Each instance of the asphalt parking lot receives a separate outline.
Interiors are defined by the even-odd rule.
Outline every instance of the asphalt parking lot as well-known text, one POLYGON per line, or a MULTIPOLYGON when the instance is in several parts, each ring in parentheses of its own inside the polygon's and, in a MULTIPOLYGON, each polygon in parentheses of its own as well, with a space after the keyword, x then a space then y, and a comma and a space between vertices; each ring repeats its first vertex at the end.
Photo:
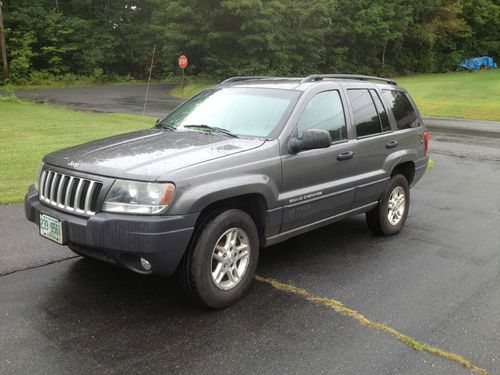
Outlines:
MULTIPOLYGON (((472 372, 452 361, 408 347, 387 333, 361 325, 354 319, 341 315, 327 307, 256 281, 245 299, 222 311, 211 311, 194 305, 182 296, 174 279, 141 276, 109 265, 76 257, 69 250, 38 238, 36 227, 23 219, 22 205, 0 207, 1 256, 0 261, 0 374, 135 373, 193 374, 467 374, 472 372)), ((305 289, 313 294, 337 300, 374 321, 381 322, 419 341, 461 356, 491 374, 500 374, 500 138, 432 133, 432 156, 435 166, 411 192, 412 205, 406 227, 399 235, 388 238, 375 237, 369 231, 361 215, 292 239, 262 251, 257 274, 305 289)))
MULTIPOLYGON (((35 101, 41 103, 46 103, 65 106, 78 110, 85 111, 126 113, 138 115, 143 115, 147 89, 145 84, 135 84, 134 85, 112 86, 100 86, 84 88, 62 88, 38 90, 16 90, 15 94, 20 98, 35 101)), ((160 84, 154 83, 150 85, 145 115, 159 118, 163 116, 183 101, 170 95, 169 92, 175 85, 171 84, 160 84)))

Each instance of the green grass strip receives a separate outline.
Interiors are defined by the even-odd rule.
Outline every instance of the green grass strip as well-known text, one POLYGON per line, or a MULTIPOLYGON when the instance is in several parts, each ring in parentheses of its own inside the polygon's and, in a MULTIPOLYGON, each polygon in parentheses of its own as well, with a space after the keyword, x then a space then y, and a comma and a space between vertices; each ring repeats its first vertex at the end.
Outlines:
POLYGON ((454 72, 435 74, 423 74, 396 78, 397 83, 408 90, 411 94, 423 116, 430 117, 443 117, 500 121, 500 76, 500 69, 480 71, 472 73, 464 72, 454 72))
POLYGON ((346 306, 341 302, 333 299, 319 296, 313 294, 304 289, 296 287, 292 285, 283 283, 277 280, 270 278, 266 278, 256 275, 255 278, 257 281, 265 283, 273 287, 278 290, 293 294, 306 299, 312 302, 326 306, 341 314, 352 318, 362 325, 381 331, 388 333, 404 344, 416 350, 426 352, 448 360, 453 361, 474 372, 481 375, 488 375, 487 371, 473 364, 459 355, 449 352, 444 351, 440 349, 418 341, 406 335, 387 325, 370 320, 360 313, 346 306))

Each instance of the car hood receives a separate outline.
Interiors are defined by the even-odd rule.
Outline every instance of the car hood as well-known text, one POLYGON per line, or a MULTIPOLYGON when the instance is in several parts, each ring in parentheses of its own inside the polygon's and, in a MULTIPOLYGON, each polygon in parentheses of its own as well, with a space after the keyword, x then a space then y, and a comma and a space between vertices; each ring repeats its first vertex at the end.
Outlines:
POLYGON ((44 163, 56 166, 93 174, 121 178, 154 181, 160 176, 173 171, 211 160, 224 157, 258 147, 266 141, 259 139, 252 139, 232 138, 220 134, 196 131, 171 131, 159 129, 150 129, 106 138, 54 152, 47 155, 44 159, 44 163))

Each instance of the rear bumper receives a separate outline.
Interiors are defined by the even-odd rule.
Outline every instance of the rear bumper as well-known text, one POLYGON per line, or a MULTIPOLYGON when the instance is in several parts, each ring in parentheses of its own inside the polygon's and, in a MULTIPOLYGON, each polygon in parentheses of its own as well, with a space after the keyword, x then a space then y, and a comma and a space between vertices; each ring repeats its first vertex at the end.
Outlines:
POLYGON ((183 215, 167 216, 146 216, 104 213, 99 213, 89 218, 66 213, 44 205, 39 201, 37 192, 32 186, 25 197, 25 215, 28 220, 39 225, 40 212, 61 220, 63 232, 63 244, 68 246, 75 251, 94 258, 120 265, 140 273, 153 273, 168 275, 173 274, 186 250, 192 235, 196 221, 198 217, 198 213, 183 215), (141 256, 149 261, 152 266, 152 270, 147 272, 141 267, 140 261, 141 256))

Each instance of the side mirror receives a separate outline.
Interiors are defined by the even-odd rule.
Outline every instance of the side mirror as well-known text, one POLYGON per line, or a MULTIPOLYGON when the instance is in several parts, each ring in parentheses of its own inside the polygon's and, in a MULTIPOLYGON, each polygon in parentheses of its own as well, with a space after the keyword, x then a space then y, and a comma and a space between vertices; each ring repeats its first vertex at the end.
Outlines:
POLYGON ((289 143, 289 152, 294 154, 300 152, 300 151, 330 147, 331 143, 331 138, 329 132, 325 130, 317 129, 308 129, 303 132, 301 139, 296 138, 292 138, 289 143))

